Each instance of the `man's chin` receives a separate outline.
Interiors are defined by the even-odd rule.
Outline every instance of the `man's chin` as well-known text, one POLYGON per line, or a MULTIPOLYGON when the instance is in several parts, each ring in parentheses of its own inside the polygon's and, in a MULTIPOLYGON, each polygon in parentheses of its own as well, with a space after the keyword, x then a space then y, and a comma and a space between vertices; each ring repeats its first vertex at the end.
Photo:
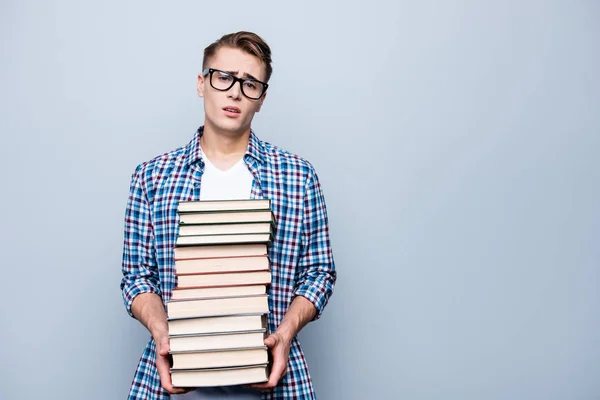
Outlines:
POLYGON ((226 122, 217 124, 214 126, 214 130, 219 133, 229 136, 234 137, 238 137, 244 135, 250 131, 250 126, 243 126, 233 121, 231 121, 235 123, 228 123, 226 122))

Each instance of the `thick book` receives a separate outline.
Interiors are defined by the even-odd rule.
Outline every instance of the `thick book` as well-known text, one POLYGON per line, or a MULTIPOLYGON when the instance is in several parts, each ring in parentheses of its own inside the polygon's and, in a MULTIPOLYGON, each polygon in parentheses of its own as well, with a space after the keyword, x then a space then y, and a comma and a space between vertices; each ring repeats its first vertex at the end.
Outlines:
POLYGON ((251 234, 228 234, 206 235, 182 236, 178 236, 176 242, 176 246, 216 245, 219 244, 231 244, 254 243, 264 243, 269 244, 271 241, 271 233, 253 233, 251 234))
POLYGON ((270 199, 241 199, 239 200, 212 200, 190 201, 180 201, 177 210, 179 213, 194 212, 234 211, 235 210, 239 211, 252 210, 271 210, 271 203, 270 199))
POLYGON ((266 294, 266 284, 262 285, 247 285, 233 286, 217 287, 195 288, 175 288, 172 292, 171 300, 197 299, 208 298, 226 297, 245 296, 266 294))
POLYGON ((175 261, 187 259, 208 258, 230 257, 247 256, 256 256, 267 255, 267 244, 235 244, 231 245, 216 245, 194 246, 190 246, 174 247, 174 257, 175 261))
POLYGON ((185 318, 215 316, 240 314, 249 313, 269 313, 268 300, 268 296, 266 295, 246 296, 223 298, 215 298, 192 300, 171 300, 167 302, 167 314, 168 318, 185 318))
POLYGON ((264 271, 252 271, 232 272, 208 274, 201 274, 177 275, 177 288, 195 288, 218 287, 228 286, 249 285, 267 285, 271 283, 271 272, 268 270, 264 271))
POLYGON ((172 366, 173 369, 188 369, 207 368, 230 367, 268 363, 268 351, 266 346, 260 347, 242 348, 188 352, 171 352, 173 361, 172 366))
POLYGON ((170 335, 187 335, 192 334, 217 333, 243 331, 254 331, 267 328, 267 314, 254 313, 256 314, 241 314, 226 316, 221 316, 194 318, 168 319, 168 331, 170 335))
POLYGON ((273 225, 268 222, 265 223, 242 223, 220 224, 192 225, 179 225, 178 235, 181 236, 209 235, 224 234, 241 234, 264 233, 273 233, 273 225))
POLYGON ((240 212, 232 211, 217 212, 197 213, 189 213, 179 214, 179 220, 180 224, 212 224, 235 223, 255 223, 266 222, 274 224, 275 222, 275 218, 271 210, 259 211, 255 210, 253 211, 244 211, 240 212))
POLYGON ((178 352, 201 351, 250 347, 255 347, 264 346, 264 340, 266 336, 266 330, 262 329, 258 331, 248 331, 224 333, 195 335, 179 335, 175 336, 169 335, 170 352, 178 352))
POLYGON ((193 259, 179 260, 175 260, 175 274, 186 274, 215 273, 224 272, 252 271, 269 270, 270 264, 268 257, 264 254, 259 256, 237 257, 193 259))
POLYGON ((269 371, 268 364, 250 366, 207 369, 195 369, 179 370, 171 369, 171 373, 172 383, 174 387, 202 387, 225 386, 267 382, 269 377, 269 371))

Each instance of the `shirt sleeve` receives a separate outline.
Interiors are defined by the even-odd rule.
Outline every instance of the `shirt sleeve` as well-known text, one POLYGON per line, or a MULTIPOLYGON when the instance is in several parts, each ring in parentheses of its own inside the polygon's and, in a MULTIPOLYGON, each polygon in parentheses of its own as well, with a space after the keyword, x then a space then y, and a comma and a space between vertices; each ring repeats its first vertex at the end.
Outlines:
POLYGON ((329 235, 328 220, 324 196, 316 173, 312 170, 307 181, 304 199, 304 212, 302 226, 302 242, 301 253, 297 269, 296 287, 293 295, 300 295, 312 302, 317 311, 315 320, 320 317, 333 291, 337 275, 336 273, 329 235))
POLYGON ((133 317, 131 306, 136 296, 141 293, 154 293, 161 295, 159 280, 159 276, 156 259, 154 231, 147 194, 142 185, 142 166, 138 166, 132 176, 125 216, 124 239, 122 265, 122 272, 123 276, 120 287, 127 312, 133 317))

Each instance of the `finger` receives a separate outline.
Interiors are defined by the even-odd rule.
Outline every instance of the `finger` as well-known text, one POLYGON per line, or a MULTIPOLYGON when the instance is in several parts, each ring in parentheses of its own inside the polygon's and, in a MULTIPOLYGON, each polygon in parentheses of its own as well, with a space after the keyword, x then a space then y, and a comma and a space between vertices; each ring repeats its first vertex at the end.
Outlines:
POLYGON ((276 356, 274 355, 273 367, 271 369, 271 373, 267 382, 261 383, 256 383, 248 386, 253 389, 265 391, 268 391, 275 387, 279 381, 285 374, 287 366, 282 357, 278 353, 276 356))
POLYGON ((268 384, 254 384, 246 386, 249 388, 252 389, 259 391, 268 392, 272 390, 274 386, 272 387, 266 385, 268 384))
POLYGON ((173 387, 170 372, 169 360, 166 357, 158 356, 156 358, 156 367, 160 377, 161 385, 165 390, 172 394, 180 394, 185 393, 186 389, 173 387))
POLYGON ((270 379, 275 379, 278 381, 281 377, 287 365, 288 359, 284 353, 284 349, 280 346, 273 349, 272 353, 273 355, 273 362, 271 370, 270 379))
POLYGON ((266 346, 270 348, 275 346, 277 342, 277 341, 276 337, 272 334, 265 338, 264 343, 266 346))
MULTIPOLYGON (((287 357, 283 354, 283 350, 281 346, 275 346, 271 348, 271 352, 273 357, 273 361, 271 371, 268 382, 264 383, 255 384, 253 388, 260 390, 268 390, 276 386, 279 381, 285 374, 287 366, 287 357)), ((275 341, 278 340, 275 338, 271 338, 275 341)))
POLYGON ((259 384, 246 384, 248 385, 243 385, 243 387, 259 391, 270 391, 271 389, 269 388, 267 389, 262 386, 259 384))
POLYGON ((158 351, 159 355, 164 357, 168 356, 170 348, 169 338, 167 337, 163 337, 165 338, 161 338, 158 344, 158 351))
POLYGON ((269 390, 273 388, 277 385, 279 381, 284 375, 286 370, 286 366, 281 357, 276 357, 273 364, 269 378, 268 382, 252 385, 253 388, 259 390, 269 390))

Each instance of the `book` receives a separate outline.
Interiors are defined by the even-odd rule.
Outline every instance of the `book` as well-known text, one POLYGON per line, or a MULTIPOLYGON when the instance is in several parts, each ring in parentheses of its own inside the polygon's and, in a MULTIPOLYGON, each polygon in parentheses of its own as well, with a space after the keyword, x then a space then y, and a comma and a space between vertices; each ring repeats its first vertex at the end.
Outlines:
POLYGON ((192 212, 210 212, 219 211, 242 210, 271 210, 271 203, 270 199, 241 199, 239 200, 221 200, 187 201, 179 201, 177 212, 181 213, 192 212))
POLYGON ((193 224, 179 225, 179 230, 178 235, 181 236, 209 235, 224 234, 240 234, 263 233, 272 233, 274 227, 272 224, 267 222, 268 223, 242 223, 220 224, 192 225, 193 224))
POLYGON ((242 243, 271 243, 271 233, 253 233, 251 234, 228 234, 206 235, 182 236, 178 236, 176 242, 176 246, 197 245, 233 244, 242 243))
POLYGON ((173 362, 172 369, 189 369, 206 368, 231 367, 258 364, 264 364, 268 363, 268 351, 266 346, 261 347, 229 349, 205 351, 185 352, 171 352, 173 362))
POLYGON ((268 302, 268 296, 266 295, 246 296, 223 298, 215 298, 192 300, 171 300, 167 302, 167 314, 169 318, 185 318, 210 316, 229 315, 248 313, 269 313, 268 302))
POLYGON ((267 314, 241 314, 225 316, 174 319, 170 317, 167 321, 170 335, 201 334, 206 333, 235 332, 238 331, 254 331, 267 328, 267 314))
POLYGON ((270 262, 267 251, 277 225, 269 198, 256 200, 184 201, 178 204, 179 229, 173 251, 177 284, 167 305, 170 351, 173 361, 171 371, 172 380, 175 387, 193 387, 235 385, 268 381, 269 372, 269 352, 264 342, 268 329, 267 315, 270 311, 267 289, 271 282, 270 262))
POLYGON ((253 223, 266 222, 274 224, 275 220, 273 213, 269 210, 260 211, 259 209, 254 211, 245 211, 241 212, 227 211, 219 212, 197 213, 189 213, 179 214, 179 224, 214 224, 251 222, 253 223))
POLYGON ((271 283, 271 272, 267 270, 268 271, 254 271, 232 272, 209 274, 199 274, 177 275, 177 288, 197 288, 244 285, 267 285, 271 283))
POLYGON ((269 377, 268 364, 257 365, 237 367, 206 369, 192 369, 182 370, 171 369, 171 373, 172 383, 174 387, 201 387, 224 386, 247 384, 254 383, 267 382, 269 377))
POLYGON ((267 254, 267 244, 234 244, 230 245, 216 245, 192 246, 174 247, 174 257, 175 261, 186 259, 209 258, 243 256, 259 256, 267 254))
POLYGON ((227 257, 195 259, 175 260, 175 273, 180 275, 185 274, 215 273, 222 272, 250 271, 269 270, 270 266, 269 260, 266 255, 258 255, 260 256, 236 257, 227 257))
POLYGON ((244 296, 264 294, 266 293, 266 285, 248 285, 217 287, 195 288, 178 288, 173 289, 171 299, 174 300, 195 299, 208 298, 227 297, 244 296))
POLYGON ((258 331, 248 331, 224 333, 195 335, 179 335, 175 336, 169 335, 170 347, 170 352, 197 351, 201 351, 221 349, 227 349, 249 347, 257 347, 264 346, 264 340, 266 336, 266 331, 262 329, 258 331))

